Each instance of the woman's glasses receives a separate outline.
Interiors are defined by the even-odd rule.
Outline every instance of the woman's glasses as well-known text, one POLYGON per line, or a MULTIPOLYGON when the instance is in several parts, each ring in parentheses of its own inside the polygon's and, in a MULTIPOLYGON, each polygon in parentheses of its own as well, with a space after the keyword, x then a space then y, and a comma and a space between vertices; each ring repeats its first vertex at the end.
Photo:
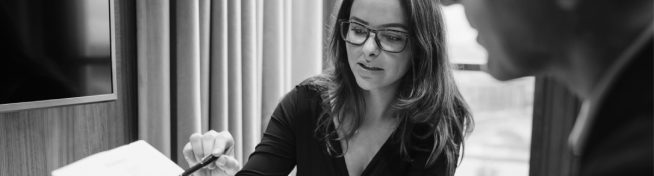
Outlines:
POLYGON ((370 33, 375 33, 374 39, 376 44, 381 50, 389 52, 396 53, 402 52, 405 48, 408 42, 408 33, 400 31, 388 29, 375 30, 368 28, 363 25, 356 22, 352 22, 344 20, 338 20, 341 28, 341 35, 344 40, 349 43, 356 45, 360 45, 366 42, 370 35, 370 33))

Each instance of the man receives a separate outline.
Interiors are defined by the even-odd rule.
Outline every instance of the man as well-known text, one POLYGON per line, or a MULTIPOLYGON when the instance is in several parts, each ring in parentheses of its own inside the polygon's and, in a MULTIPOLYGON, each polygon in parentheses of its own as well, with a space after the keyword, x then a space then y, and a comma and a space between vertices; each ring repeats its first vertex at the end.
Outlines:
POLYGON ((570 137, 569 142, 575 155, 580 155, 581 159, 580 175, 653 175, 654 142, 652 114, 653 86, 653 17, 653 0, 442 0, 444 5, 459 3, 464 6, 471 26, 479 31, 478 42, 488 50, 489 59, 485 69, 498 80, 508 80, 525 76, 540 75, 551 76, 562 83, 585 101, 570 137))

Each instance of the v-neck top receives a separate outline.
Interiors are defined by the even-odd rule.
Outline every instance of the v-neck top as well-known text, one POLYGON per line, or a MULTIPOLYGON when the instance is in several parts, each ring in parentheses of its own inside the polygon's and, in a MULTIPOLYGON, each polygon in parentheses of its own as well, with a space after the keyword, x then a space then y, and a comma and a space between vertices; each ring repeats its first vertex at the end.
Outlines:
MULTIPOLYGON (((321 134, 317 133, 319 116, 323 114, 322 99, 318 87, 306 82, 297 86, 282 99, 273 113, 267 128, 261 140, 245 165, 236 175, 241 176, 255 175, 260 176, 287 176, 297 165, 297 176, 348 176, 348 171, 344 157, 338 157, 336 153, 342 153, 342 149, 339 141, 335 140, 330 141, 335 151, 330 155, 324 141, 317 137, 321 134)), ((415 176, 432 175, 444 176, 446 172, 446 160, 442 157, 437 158, 436 162, 429 167, 425 166, 430 153, 409 149, 410 160, 400 154, 400 135, 393 132, 365 168, 360 176, 415 176)), ((413 144, 425 146, 433 145, 433 140, 417 141, 413 144)))

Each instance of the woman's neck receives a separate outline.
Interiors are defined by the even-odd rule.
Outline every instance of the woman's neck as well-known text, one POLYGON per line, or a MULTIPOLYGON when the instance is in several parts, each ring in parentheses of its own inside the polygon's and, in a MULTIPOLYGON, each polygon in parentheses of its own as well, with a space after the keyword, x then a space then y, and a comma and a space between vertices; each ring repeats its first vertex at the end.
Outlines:
POLYGON ((383 88, 370 90, 364 90, 363 93, 364 99, 366 106, 366 114, 363 121, 376 122, 386 120, 385 118, 389 118, 392 111, 391 104, 397 97, 396 91, 398 86, 397 84, 392 84, 383 88))

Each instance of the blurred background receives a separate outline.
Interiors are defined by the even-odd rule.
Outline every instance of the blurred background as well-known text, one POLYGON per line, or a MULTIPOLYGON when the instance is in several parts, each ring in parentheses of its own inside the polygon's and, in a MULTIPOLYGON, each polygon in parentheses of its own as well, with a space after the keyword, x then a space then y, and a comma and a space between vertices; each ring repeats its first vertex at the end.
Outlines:
POLYGON ((465 148, 465 154, 460 166, 457 170, 455 176, 529 176, 529 166, 535 77, 528 77, 505 82, 498 81, 479 69, 481 65, 486 64, 487 54, 483 47, 476 42, 477 32, 468 24, 463 7, 459 4, 450 6, 443 7, 447 30, 448 41, 450 52, 450 57, 453 63, 460 65, 459 70, 455 72, 455 78, 460 90, 471 109, 475 124, 474 132, 466 139, 465 148))

